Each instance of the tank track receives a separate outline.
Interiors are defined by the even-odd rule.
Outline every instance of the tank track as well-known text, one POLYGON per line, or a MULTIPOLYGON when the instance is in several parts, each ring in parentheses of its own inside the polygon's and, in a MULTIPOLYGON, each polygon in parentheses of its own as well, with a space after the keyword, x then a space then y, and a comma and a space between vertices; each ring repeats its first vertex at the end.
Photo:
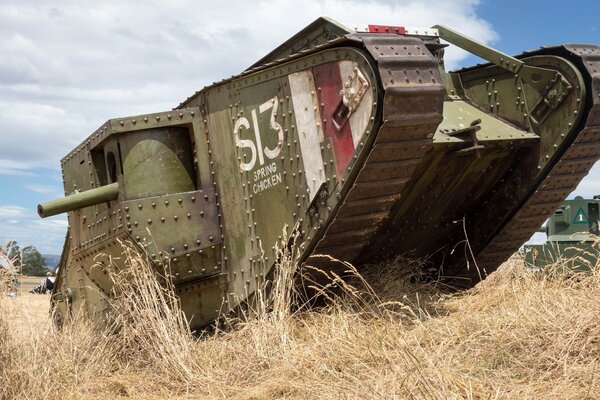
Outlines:
MULTIPOLYGON (((496 234, 477 256, 478 266, 486 273, 490 273, 506 260, 541 226, 548 216, 547 209, 556 210, 565 198, 573 191, 600 157, 600 48, 592 45, 565 45, 558 47, 544 48, 539 54, 555 53, 575 63, 580 68, 585 80, 591 80, 587 88, 587 97, 590 104, 588 113, 583 125, 576 128, 579 132, 573 141, 536 189, 496 234)), ((460 271, 478 281, 477 271, 460 271)))
MULTIPOLYGON (((378 37, 361 37, 364 46, 376 61, 384 91, 382 123, 364 163, 322 238, 314 249, 313 254, 326 254, 345 261, 354 261, 370 240, 372 235, 387 218, 391 209, 401 201, 401 193, 412 177, 424 154, 432 149, 432 139, 437 127, 443 119, 443 102, 445 91, 435 58, 429 52, 421 40, 397 35, 378 35, 378 37)), ((319 264, 318 256, 308 259, 319 264)))

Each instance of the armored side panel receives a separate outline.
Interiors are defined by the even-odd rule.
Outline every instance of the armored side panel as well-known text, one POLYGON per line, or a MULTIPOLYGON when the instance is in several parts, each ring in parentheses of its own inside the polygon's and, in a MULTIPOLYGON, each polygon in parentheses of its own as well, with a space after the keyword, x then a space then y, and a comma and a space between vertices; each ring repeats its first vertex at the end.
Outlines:
POLYGON ((355 156, 365 144, 375 122, 376 102, 379 95, 376 75, 365 53, 355 47, 328 50, 276 68, 243 76, 224 85, 208 88, 184 105, 200 107, 205 116, 204 129, 211 156, 211 175, 221 192, 220 209, 225 240, 224 257, 227 261, 229 288, 228 305, 235 305, 263 282, 275 259, 274 245, 281 237, 284 225, 291 229, 298 223, 307 241, 314 238, 339 202, 341 188, 356 160, 355 156), (339 91, 346 83, 356 90, 353 109, 337 119, 330 117, 341 104, 339 91))
MULTIPOLYGON (((198 147, 196 136, 202 133, 200 110, 191 108, 177 111, 110 120, 63 160, 62 165, 66 191, 81 192, 68 199, 108 187, 118 187, 117 197, 69 212, 69 231, 61 263, 61 270, 56 293, 59 301, 67 297, 74 308, 86 307, 90 314, 99 313, 98 319, 109 306, 112 285, 107 273, 108 265, 121 267, 122 250, 120 242, 131 241, 145 250, 158 267, 168 262, 178 291, 189 292, 190 282, 202 282, 203 287, 212 287, 213 291, 196 291, 196 300, 190 313, 193 323, 201 325, 215 318, 224 294, 221 254, 221 234, 217 204, 218 198, 209 176, 208 155, 203 137, 198 147)), ((183 309, 190 309, 186 302, 183 309)))

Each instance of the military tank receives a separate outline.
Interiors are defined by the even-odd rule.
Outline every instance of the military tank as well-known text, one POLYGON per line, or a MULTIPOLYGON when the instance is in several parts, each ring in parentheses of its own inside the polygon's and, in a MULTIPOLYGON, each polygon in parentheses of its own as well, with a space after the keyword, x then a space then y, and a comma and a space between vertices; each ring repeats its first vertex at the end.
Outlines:
POLYGON ((111 282, 104 265, 121 254, 120 239, 136 242, 158 269, 169 263, 180 304, 194 328, 209 324, 223 311, 236 308, 265 282, 276 260, 274 244, 280 239, 284 225, 297 230, 303 242, 301 262, 327 269, 336 267, 331 257, 358 265, 401 254, 432 258, 440 276, 452 277, 464 288, 474 284, 494 270, 521 246, 577 185, 600 156, 600 48, 588 45, 564 45, 527 52, 511 57, 441 25, 426 29, 378 25, 348 26, 321 17, 240 74, 199 90, 170 111, 110 119, 61 160, 66 198, 38 205, 40 217, 67 212, 69 224, 53 299, 59 317, 67 317, 70 309, 83 307, 92 315, 101 316, 111 303, 111 282), (483 58, 487 62, 449 73, 444 66, 444 50, 448 45, 443 40, 483 58))
POLYGON ((595 195, 592 200, 577 196, 573 199, 564 201, 553 213, 545 224, 541 227, 540 232, 546 233, 547 241, 543 244, 526 244, 523 248, 524 261, 527 267, 533 270, 541 270, 551 265, 560 269, 566 269, 574 271, 588 271, 598 264, 599 252, 596 246, 600 232, 600 196, 595 195))

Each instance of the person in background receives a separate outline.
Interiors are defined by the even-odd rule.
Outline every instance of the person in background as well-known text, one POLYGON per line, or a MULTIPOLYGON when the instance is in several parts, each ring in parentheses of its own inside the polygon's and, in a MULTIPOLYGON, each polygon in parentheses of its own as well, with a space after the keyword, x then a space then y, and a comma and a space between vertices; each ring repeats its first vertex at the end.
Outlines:
POLYGON ((41 284, 35 287, 34 289, 30 290, 30 293, 46 294, 52 291, 54 287, 55 281, 55 277, 54 277, 52 272, 48 271, 50 272, 47 272, 46 277, 42 280, 41 284))

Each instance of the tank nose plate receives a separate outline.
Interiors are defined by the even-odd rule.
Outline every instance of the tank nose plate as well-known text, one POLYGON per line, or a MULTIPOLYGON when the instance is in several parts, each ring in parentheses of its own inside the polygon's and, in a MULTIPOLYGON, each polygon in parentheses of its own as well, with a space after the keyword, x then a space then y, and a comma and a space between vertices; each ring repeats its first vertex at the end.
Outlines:
POLYGON ((140 243, 145 245, 151 259, 159 264, 169 262, 176 284, 185 281, 221 272, 220 248, 221 238, 215 193, 212 187, 204 190, 153 197, 128 201, 124 202, 123 207, 125 224, 130 236, 140 243))

